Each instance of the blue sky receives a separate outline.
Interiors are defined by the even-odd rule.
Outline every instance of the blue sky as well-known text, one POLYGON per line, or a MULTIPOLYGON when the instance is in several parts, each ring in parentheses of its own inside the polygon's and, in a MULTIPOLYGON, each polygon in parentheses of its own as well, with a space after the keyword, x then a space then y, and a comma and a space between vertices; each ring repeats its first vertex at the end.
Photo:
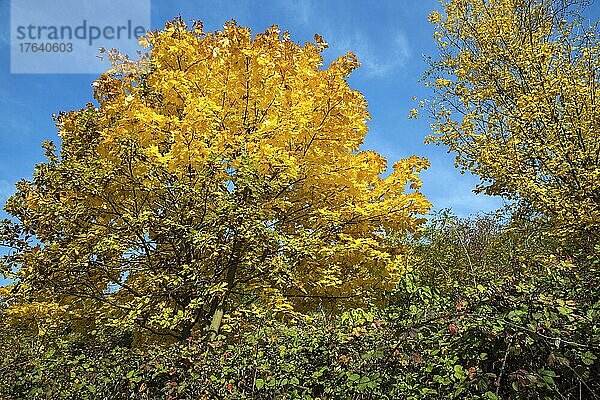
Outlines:
MULTIPOLYGON (((395 0, 371 2, 357 1, 280 0, 276 1, 181 1, 153 0, 151 4, 151 23, 153 29, 163 27, 165 22, 178 15, 187 20, 195 19, 202 20, 206 30, 219 29, 225 21, 234 18, 242 25, 251 27, 254 32, 259 32, 276 23, 283 30, 289 30, 293 39, 299 42, 311 41, 315 33, 320 33, 331 46, 325 52, 326 63, 347 51, 354 51, 363 65, 350 78, 350 86, 363 92, 368 102, 371 115, 370 129, 363 147, 375 150, 387 157, 391 165, 395 160, 414 154, 429 157, 431 168, 422 175, 424 192, 437 209, 449 207, 460 215, 493 210, 502 205, 502 200, 481 195, 477 196, 471 192, 477 182, 476 178, 458 173, 453 166, 453 156, 446 153, 446 148, 423 144, 424 139, 429 131, 427 119, 411 120, 407 119, 408 111, 416 105, 411 96, 423 97, 428 94, 418 81, 427 67, 422 55, 434 53, 431 27, 427 21, 427 14, 440 5, 436 0, 407 1, 395 0)), ((78 109, 92 99, 91 83, 98 76, 90 74, 11 74, 9 43, 10 4, 8 0, 0 0, 0 200, 2 204, 14 190, 14 184, 20 179, 30 177, 35 163, 42 160, 41 142, 48 139, 58 142, 51 115, 62 110, 78 109)), ((94 58, 88 62, 100 62, 94 58)))
MULTIPOLYGON (((426 67, 422 54, 433 54, 432 28, 427 21, 427 14, 439 5, 437 0, 423 1, 380 1, 376 2, 350 1, 285 0, 281 1, 161 1, 151 1, 151 28, 161 28, 165 22, 179 14, 187 20, 198 19, 203 21, 207 30, 219 29, 225 21, 234 18, 242 25, 251 27, 254 32, 258 32, 273 24, 278 24, 282 30, 289 30, 294 40, 301 42, 310 41, 315 33, 322 34, 331 47, 325 51, 326 62, 347 51, 354 51, 363 65, 350 78, 350 86, 363 92, 368 100, 372 119, 364 146, 382 153, 391 162, 412 154, 429 157, 431 168, 423 174, 423 190, 437 208, 451 207, 460 215, 495 209, 502 204, 499 199, 473 195, 471 191, 477 181, 475 178, 459 174, 453 167, 453 156, 446 154, 446 148, 423 144, 429 122, 425 119, 407 120, 408 111, 416 105, 411 96, 425 96, 426 92, 418 81, 426 67)), ((58 141, 51 114, 60 111, 80 108, 91 99, 91 83, 97 76, 90 74, 10 74, 9 44, 9 0, 0 0, 0 201, 4 201, 12 192, 16 181, 30 176, 35 163, 42 160, 41 141, 48 139, 58 141)))

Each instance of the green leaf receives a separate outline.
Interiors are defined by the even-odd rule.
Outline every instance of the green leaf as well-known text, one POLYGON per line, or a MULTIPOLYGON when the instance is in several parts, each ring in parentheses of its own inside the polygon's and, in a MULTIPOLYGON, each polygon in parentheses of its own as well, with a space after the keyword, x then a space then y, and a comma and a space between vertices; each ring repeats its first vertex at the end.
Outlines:
POLYGON ((493 392, 487 391, 489 392, 484 393, 483 398, 489 400, 499 400, 498 396, 496 396, 493 392))
POLYGON ((263 387, 265 382, 264 381, 264 380, 259 378, 258 380, 257 378, 255 384, 257 389, 259 390, 263 387))
POLYGON ((586 365, 592 365, 597 358, 594 354, 589 351, 586 351, 582 356, 582 362, 586 365))

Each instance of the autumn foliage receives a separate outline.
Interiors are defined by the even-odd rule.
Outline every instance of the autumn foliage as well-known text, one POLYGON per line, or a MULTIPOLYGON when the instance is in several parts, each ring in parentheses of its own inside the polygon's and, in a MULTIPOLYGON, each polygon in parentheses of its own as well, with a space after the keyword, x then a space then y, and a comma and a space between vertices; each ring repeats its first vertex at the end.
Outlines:
POLYGON ((0 274, 15 280, 0 290, 0 398, 65 399, 448 399, 595 399, 600 397, 600 268, 600 180, 597 99, 599 51, 597 28, 583 26, 579 0, 442 0, 441 10, 430 14, 437 50, 424 79, 432 94, 421 102, 433 120, 429 141, 445 145, 455 154, 458 166, 481 177, 480 191, 510 200, 502 211, 460 219, 449 210, 431 212, 418 175, 429 163, 416 155, 393 163, 363 146, 369 118, 365 97, 348 85, 348 77, 360 64, 351 52, 324 66, 322 55, 328 44, 319 36, 301 46, 275 26, 255 35, 231 20, 220 31, 205 32, 200 22, 188 27, 180 18, 140 39, 140 57, 134 61, 113 50, 105 52, 114 66, 93 83, 95 103, 55 116, 61 144, 45 143, 46 161, 35 166, 33 180, 22 180, 4 208, 13 218, 0 223, 0 245, 9 248, 0 265, 0 274))
POLYGON ((532 206, 536 213, 549 220, 555 234, 570 237, 578 236, 592 249, 591 237, 597 241, 600 224, 600 179, 598 130, 600 93, 597 88, 599 79, 600 47, 597 26, 586 26, 578 16, 580 2, 544 0, 539 1, 521 0, 454 0, 441 2, 445 13, 433 12, 429 19, 435 26, 435 37, 439 51, 439 58, 433 60, 428 81, 437 94, 428 103, 434 119, 432 141, 444 143, 457 154, 457 162, 462 168, 471 170, 484 180, 481 190, 488 194, 504 196, 532 206))
POLYGON ((393 171, 384 177, 388 162, 376 152, 359 150, 367 131, 367 104, 361 93, 350 88, 345 79, 359 64, 352 53, 340 57, 324 69, 320 53, 328 46, 318 35, 314 42, 300 46, 275 27, 253 37, 249 29, 230 22, 219 32, 204 32, 198 22, 190 30, 182 20, 174 20, 163 31, 150 32, 140 42, 150 50, 136 62, 114 55, 114 68, 94 82, 94 96, 100 105, 62 114, 56 118, 62 145, 58 155, 52 144, 46 144, 48 161, 37 166, 33 181, 20 181, 17 193, 8 201, 6 210, 19 220, 6 226, 11 235, 20 238, 7 262, 18 267, 19 294, 60 303, 69 313, 84 314, 96 323, 134 326, 139 333, 185 339, 196 330, 218 332, 225 312, 290 313, 333 298, 360 303, 395 285, 403 267, 401 240, 418 226, 430 205, 420 191, 417 173, 428 164, 417 156, 395 162, 393 171))

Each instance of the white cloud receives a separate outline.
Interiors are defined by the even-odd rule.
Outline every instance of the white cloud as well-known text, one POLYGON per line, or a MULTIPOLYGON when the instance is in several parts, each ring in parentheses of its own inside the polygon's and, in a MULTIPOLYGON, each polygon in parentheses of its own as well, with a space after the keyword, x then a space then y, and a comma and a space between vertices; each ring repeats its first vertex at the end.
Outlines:
POLYGON ((283 0, 281 4, 288 14, 292 16, 295 22, 307 26, 313 19, 314 12, 313 9, 313 0, 283 0))
POLYGON ((344 24, 343 19, 338 19, 335 24, 325 17, 325 10, 322 5, 318 5, 312 0, 283 0, 281 4, 293 21, 305 29, 317 29, 316 33, 321 34, 331 47, 324 56, 335 58, 348 52, 354 52, 362 64, 356 74, 362 73, 368 77, 379 78, 387 76, 405 66, 411 55, 410 44, 406 36, 402 31, 397 29, 383 33, 381 29, 373 29, 368 31, 360 30, 360 26, 344 24))
POLYGON ((443 208, 451 208, 455 214, 461 217, 465 217, 482 212, 491 212, 500 209, 506 204, 501 198, 488 196, 483 194, 465 193, 456 193, 449 196, 444 196, 437 201, 430 199, 436 209, 443 208))
POLYGON ((475 194, 473 191, 480 181, 478 177, 469 173, 460 174, 458 169, 452 168, 450 157, 439 157, 432 154, 429 159, 431 163, 431 167, 420 175, 423 180, 423 190, 435 209, 451 208, 454 213, 461 217, 465 217, 480 212, 490 212, 502 208, 505 203, 501 197, 489 196, 482 194, 475 194))
POLYGON ((3 205, 10 196, 15 193, 16 189, 14 183, 3 179, 1 180, 0 181, 0 203, 3 205))
POLYGON ((333 29, 325 33, 326 39, 331 45, 331 51, 336 54, 344 54, 347 52, 352 52, 356 54, 362 65, 360 71, 364 72, 367 76, 377 78, 384 77, 402 67, 405 66, 411 55, 411 51, 410 46, 406 37, 401 31, 397 31, 390 35, 385 37, 374 38, 367 36, 364 32, 357 31, 350 33, 333 29))

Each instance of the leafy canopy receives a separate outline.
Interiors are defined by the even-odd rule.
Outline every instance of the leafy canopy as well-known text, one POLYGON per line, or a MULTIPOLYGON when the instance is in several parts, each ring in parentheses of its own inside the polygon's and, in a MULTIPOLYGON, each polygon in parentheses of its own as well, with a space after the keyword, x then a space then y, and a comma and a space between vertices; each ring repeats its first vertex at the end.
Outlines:
POLYGON ((428 162, 415 156, 395 162, 393 172, 384 177, 388 162, 377 152, 358 150, 367 132, 367 104, 361 93, 350 88, 345 78, 360 64, 350 52, 323 68, 321 53, 328 45, 316 34, 314 43, 299 45, 275 26, 255 36, 232 20, 221 31, 204 32, 199 22, 190 28, 179 18, 140 40, 150 50, 135 62, 111 51, 114 67, 94 82, 94 95, 100 106, 63 113, 56 118, 62 145, 58 156, 52 143, 45 143, 48 160, 36 166, 33 180, 20 182, 5 208, 17 221, 4 223, 3 237, 15 250, 5 259, 4 273, 17 269, 15 291, 33 300, 51 299, 69 312, 109 325, 130 326, 143 332, 183 339, 198 331, 219 330, 224 313, 301 311, 313 299, 343 299, 361 301, 394 286, 402 269, 401 239, 420 224, 430 205, 419 191, 418 173, 428 162))
POLYGON ((433 60, 428 82, 436 92, 430 103, 434 119, 432 141, 445 144, 457 154, 457 162, 462 168, 471 170, 483 179, 486 186, 480 189, 487 193, 519 200, 550 221, 554 232, 564 236, 578 235, 589 241, 593 236, 597 241, 600 222, 600 143, 598 139, 599 95, 600 46, 597 26, 585 27, 579 17, 582 1, 540 0, 443 0, 443 13, 433 12, 429 19, 434 25, 439 57, 433 60))

